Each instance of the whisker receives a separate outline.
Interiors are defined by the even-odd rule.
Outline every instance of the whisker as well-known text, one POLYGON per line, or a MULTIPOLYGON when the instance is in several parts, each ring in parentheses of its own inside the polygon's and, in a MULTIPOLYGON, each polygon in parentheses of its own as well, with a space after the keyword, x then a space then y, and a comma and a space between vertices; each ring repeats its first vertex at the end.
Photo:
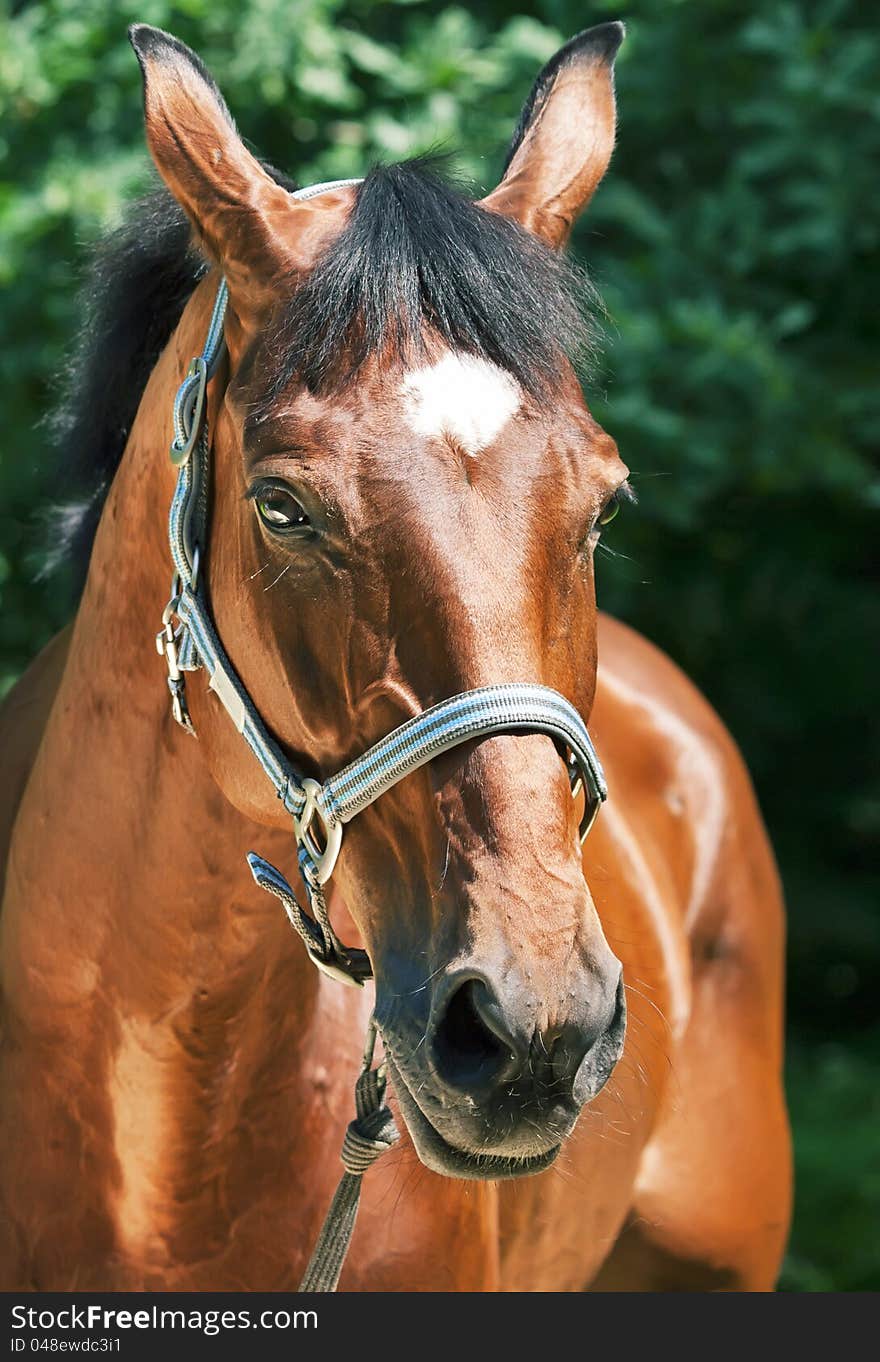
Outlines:
POLYGON ((287 564, 270 584, 263 588, 264 592, 269 590, 277 584, 290 568, 292 564, 287 564))

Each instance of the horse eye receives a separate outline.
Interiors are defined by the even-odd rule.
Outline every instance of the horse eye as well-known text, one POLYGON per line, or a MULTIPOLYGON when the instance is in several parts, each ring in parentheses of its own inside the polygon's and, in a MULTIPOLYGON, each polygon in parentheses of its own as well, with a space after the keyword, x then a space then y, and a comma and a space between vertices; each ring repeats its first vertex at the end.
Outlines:
POLYGON ((309 528, 310 522, 307 514, 302 506, 292 494, 281 487, 273 486, 260 491, 254 499, 258 513, 266 527, 277 533, 287 533, 309 528))
POLYGON ((600 526, 606 526, 616 517, 620 509, 620 499, 615 495, 598 518, 597 524, 600 526))

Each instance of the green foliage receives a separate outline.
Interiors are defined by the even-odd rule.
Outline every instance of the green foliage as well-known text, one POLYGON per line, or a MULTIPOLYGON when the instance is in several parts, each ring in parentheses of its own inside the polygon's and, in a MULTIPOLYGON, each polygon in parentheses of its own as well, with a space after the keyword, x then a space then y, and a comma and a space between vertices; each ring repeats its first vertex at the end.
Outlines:
POLYGON ((876 1291, 880 1279, 880 1162, 877 1157, 877 1131, 880 1124, 880 1034, 876 1030, 846 1044, 828 1043, 808 1048, 795 1042, 790 1052, 788 1070, 789 1101, 795 1134, 795 1217, 789 1249, 780 1282, 781 1289, 791 1291, 876 1291))
MULTIPOLYGON (((607 302, 605 361, 587 387, 591 405, 633 469, 641 506, 618 517, 599 568, 601 601, 665 647, 706 691, 744 747, 779 854, 791 907, 791 1015, 801 1040, 792 1071, 804 1205, 785 1281, 795 1289, 866 1286, 868 1224, 853 1181, 867 1141, 867 1088, 877 1065, 802 1047, 827 1030, 839 1036, 868 1020, 880 980, 876 869, 867 852, 880 830, 877 729, 868 727, 876 692, 877 609, 869 541, 880 493, 870 453, 880 418, 876 292, 880 139, 879 40, 857 0, 765 0, 746 8, 732 0, 643 0, 630 10, 630 35, 617 66, 621 129, 613 169, 575 239, 607 302), (840 1153, 837 1109, 843 1109, 850 1159, 840 1153)), ((0 387, 4 441, 0 471, 0 685, 13 678, 68 615, 58 585, 34 581, 33 514, 65 489, 37 425, 56 391, 52 381, 76 322, 75 291, 83 249, 150 177, 140 118, 140 81, 124 28, 134 18, 164 26, 195 46, 216 74, 244 134, 261 152, 302 181, 361 173, 374 158, 395 159, 439 145, 458 150, 461 170, 483 190, 495 183, 507 138, 536 70, 567 35, 617 13, 615 4, 541 0, 512 15, 502 0, 470 8, 430 0, 118 0, 47 0, 16 4, 0 16, 0 387)), ((864 1167, 862 1192, 875 1217, 880 1193, 864 1167)))

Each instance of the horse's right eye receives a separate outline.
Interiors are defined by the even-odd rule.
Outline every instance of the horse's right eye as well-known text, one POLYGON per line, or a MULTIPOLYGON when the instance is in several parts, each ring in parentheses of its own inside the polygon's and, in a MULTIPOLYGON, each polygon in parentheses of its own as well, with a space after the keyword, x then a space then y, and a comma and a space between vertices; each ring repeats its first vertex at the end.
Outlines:
POLYGON ((270 485, 256 490, 253 497, 258 514, 267 528, 276 534, 288 534, 310 529, 310 523, 307 513, 293 494, 283 487, 276 485, 270 485))
POLYGON ((617 515, 620 509, 620 501, 616 495, 611 500, 603 511, 598 517, 597 524, 603 527, 609 524, 617 515))

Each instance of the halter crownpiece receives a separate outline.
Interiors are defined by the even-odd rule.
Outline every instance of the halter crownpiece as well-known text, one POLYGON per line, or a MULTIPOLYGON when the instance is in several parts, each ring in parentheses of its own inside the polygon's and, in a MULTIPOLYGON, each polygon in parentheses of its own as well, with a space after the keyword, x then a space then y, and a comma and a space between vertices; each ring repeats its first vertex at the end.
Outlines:
MULTIPOLYGON (((366 952, 343 947, 331 925, 322 890, 337 862, 345 825, 406 776, 456 745, 502 732, 543 733, 554 739, 567 765, 573 796, 584 788, 585 806, 579 834, 583 843, 607 794, 603 772, 585 725, 574 706, 555 690, 531 683, 508 683, 462 692, 407 721, 323 783, 301 776, 275 743, 224 650, 213 621, 199 567, 205 549, 211 449, 207 421, 207 386, 224 353, 223 324, 228 297, 225 279, 220 283, 202 355, 194 358, 174 400, 171 461, 179 470, 169 518, 169 541, 175 571, 170 596, 155 643, 166 662, 173 717, 188 733, 195 733, 187 708, 183 673, 205 667, 210 686, 244 738, 292 818, 300 868, 312 914, 301 908, 288 881, 277 869, 252 851, 247 858, 256 883, 280 900, 314 963, 327 975, 358 986, 373 974, 366 952)), ((291 195, 300 200, 361 181, 342 180, 312 186, 291 195)))

